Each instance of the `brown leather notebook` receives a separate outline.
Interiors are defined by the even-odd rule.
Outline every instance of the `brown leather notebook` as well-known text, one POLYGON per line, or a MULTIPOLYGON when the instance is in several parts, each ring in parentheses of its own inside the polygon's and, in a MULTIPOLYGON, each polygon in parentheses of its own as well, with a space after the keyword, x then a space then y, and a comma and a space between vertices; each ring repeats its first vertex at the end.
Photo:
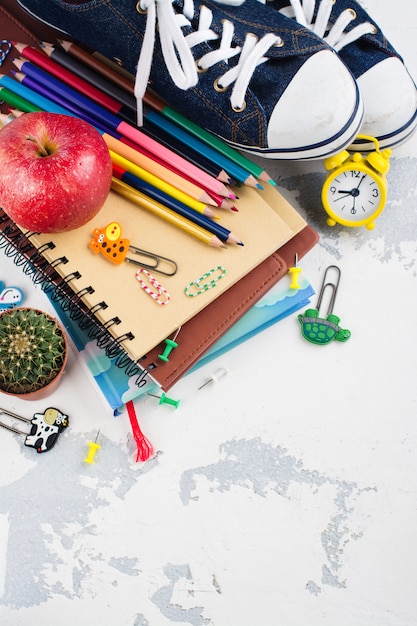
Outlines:
POLYGON ((307 225, 303 229, 281 248, 210 304, 197 315, 180 328, 177 339, 178 347, 170 352, 168 362, 161 361, 157 356, 164 352, 165 344, 158 345, 148 354, 144 358, 139 360, 139 364, 150 372, 152 376, 161 386, 164 391, 168 390, 188 371, 193 367, 212 346, 218 340, 274 285, 287 274, 289 268, 294 265, 295 253, 300 259, 318 242, 318 235, 314 229, 307 225))

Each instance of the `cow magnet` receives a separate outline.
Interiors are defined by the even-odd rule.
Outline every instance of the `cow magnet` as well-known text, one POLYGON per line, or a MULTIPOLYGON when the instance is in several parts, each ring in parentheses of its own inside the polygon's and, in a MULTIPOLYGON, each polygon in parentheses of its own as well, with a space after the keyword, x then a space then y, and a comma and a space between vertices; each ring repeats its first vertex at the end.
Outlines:
POLYGON ((18 434, 25 435, 25 446, 32 447, 39 453, 45 452, 51 449, 55 444, 59 435, 69 424, 69 417, 56 408, 49 407, 42 413, 34 413, 32 420, 0 408, 0 425, 8 430, 18 434), (30 432, 21 430, 12 424, 14 419, 31 425, 30 432), (2 421, 3 416, 7 418, 11 421, 9 423, 2 421))

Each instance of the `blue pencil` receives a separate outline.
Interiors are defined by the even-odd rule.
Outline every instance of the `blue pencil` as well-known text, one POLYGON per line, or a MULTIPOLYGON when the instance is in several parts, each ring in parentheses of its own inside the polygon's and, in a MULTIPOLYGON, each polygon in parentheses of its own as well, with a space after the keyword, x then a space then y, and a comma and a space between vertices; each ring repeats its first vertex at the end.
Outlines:
POLYGON ((182 216, 215 235, 224 243, 244 245, 230 230, 191 208, 145 181, 120 167, 113 165, 113 174, 125 183, 182 216))
MULTIPOLYGON (((145 135, 142 131, 120 119, 117 115, 109 111, 102 105, 85 96, 78 90, 30 62, 16 59, 13 64, 22 72, 24 77, 28 77, 44 88, 48 88, 51 94, 55 94, 63 99, 63 105, 68 102, 77 107, 81 113, 85 113, 98 121, 105 126, 135 142, 140 148, 165 163, 174 165, 178 171, 185 173, 197 184, 206 189, 210 189, 223 196, 231 197, 228 189, 222 182, 205 172, 200 168, 177 154, 151 137, 145 135)), ((16 78, 24 80, 21 73, 17 73, 16 78)))
POLYGON ((242 167, 228 159, 218 152, 178 126, 156 111, 150 110, 146 111, 146 121, 154 125, 180 141, 185 143, 197 151, 202 151, 205 156, 215 162, 227 172, 235 180, 243 184, 261 189, 262 187, 250 173, 242 167))

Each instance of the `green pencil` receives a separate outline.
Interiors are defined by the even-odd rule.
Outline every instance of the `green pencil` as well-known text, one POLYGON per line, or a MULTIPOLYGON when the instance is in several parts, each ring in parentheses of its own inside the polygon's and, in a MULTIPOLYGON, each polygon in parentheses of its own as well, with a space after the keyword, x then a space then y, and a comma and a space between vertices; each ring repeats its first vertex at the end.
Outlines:
POLYGON ((30 112, 41 111, 41 109, 35 105, 32 104, 28 101, 8 90, 7 88, 0 86, 0 99, 5 101, 6 103, 19 110, 25 112, 30 112))
POLYGON ((265 171, 265 170, 239 152, 239 151, 228 145, 222 140, 199 126, 187 118, 159 100, 159 98, 155 97, 147 92, 144 98, 145 103, 149 106, 156 109, 160 113, 185 130, 205 143, 245 169, 256 178, 258 178, 275 186, 275 183, 265 171))

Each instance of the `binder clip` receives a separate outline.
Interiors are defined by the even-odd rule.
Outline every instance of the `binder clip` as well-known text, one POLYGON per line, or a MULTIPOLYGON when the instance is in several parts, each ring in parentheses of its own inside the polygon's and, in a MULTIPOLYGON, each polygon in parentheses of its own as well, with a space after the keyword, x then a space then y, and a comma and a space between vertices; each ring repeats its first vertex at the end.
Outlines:
POLYGON ((49 406, 43 413, 35 413, 31 419, 15 414, 4 409, 0 408, 0 415, 11 419, 11 423, 6 423, 0 419, 0 425, 10 431, 22 435, 26 435, 25 442, 26 446, 35 448, 38 453, 48 452, 54 446, 60 433, 68 426, 69 421, 68 416, 64 414, 58 409, 49 406), (27 424, 31 424, 31 428, 29 432, 21 430, 12 424, 13 420, 18 420, 27 424))
POLYGON ((331 265, 327 267, 324 275, 323 282, 319 295, 316 309, 307 309, 304 314, 298 315, 298 319, 301 325, 301 329, 303 337, 312 343, 319 345, 324 345, 329 343, 334 340, 341 342, 347 341, 351 335, 350 331, 339 326, 340 318, 333 314, 333 308, 340 279, 341 273, 340 269, 336 265, 331 265), (325 291, 331 289, 331 294, 327 311, 325 318, 320 317, 320 310, 325 291), (327 280, 327 275, 330 270, 334 270, 336 274, 335 282, 331 282, 327 280))
POLYGON ((24 298, 24 293, 20 288, 16 287, 10 287, 6 288, 4 283, 0 280, 0 311, 8 309, 13 308, 20 305, 24 298))
POLYGON ((106 258, 116 264, 120 264, 126 262, 154 271, 167 276, 172 276, 176 273, 178 268, 176 262, 165 257, 152 253, 131 245, 129 239, 121 237, 122 231, 120 224, 116 222, 112 222, 105 227, 100 229, 96 228, 93 232, 93 239, 90 239, 89 246, 93 253, 97 254, 101 252, 106 258), (126 257, 129 251, 138 257, 142 257, 146 261, 126 257))

